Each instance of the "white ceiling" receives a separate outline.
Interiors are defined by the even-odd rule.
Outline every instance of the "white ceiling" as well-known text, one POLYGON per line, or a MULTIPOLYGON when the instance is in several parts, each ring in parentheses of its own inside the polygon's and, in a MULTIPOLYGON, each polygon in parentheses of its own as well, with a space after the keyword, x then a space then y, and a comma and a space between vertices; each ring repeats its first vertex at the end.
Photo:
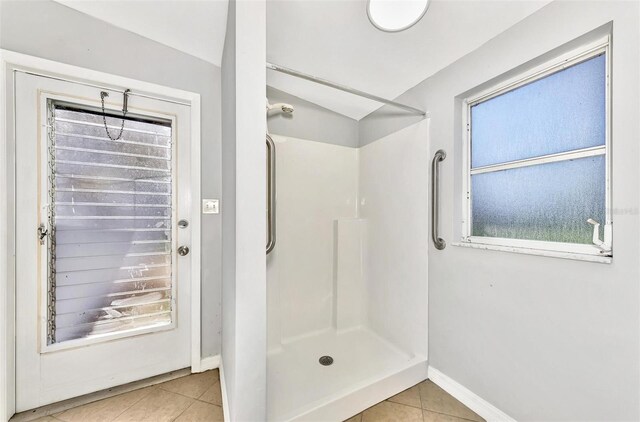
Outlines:
MULTIPOLYGON (((547 4, 551 0, 433 0, 422 21, 401 33, 389 33, 378 30, 369 22, 366 11, 366 0, 267 0, 267 57, 268 61, 384 97, 392 99, 470 52, 524 18, 547 4)), ((267 81, 269 85, 358 120, 380 107, 378 103, 268 70, 267 81)))
POLYGON ((228 4, 228 0, 67 0, 55 0, 62 4, 126 30, 156 41, 214 64, 220 66, 225 38, 228 4))
MULTIPOLYGON (((399 95, 473 50, 551 1, 549 0, 433 0, 423 19, 416 25, 403 32, 389 33, 378 30, 367 19, 366 0, 267 0, 267 60, 271 62, 391 99, 399 95)), ((221 63, 226 27, 228 0, 55 0, 65 5, 129 31, 154 40, 217 65, 221 63)), ((266 77, 269 85, 358 120, 380 107, 379 103, 269 70, 266 77)))

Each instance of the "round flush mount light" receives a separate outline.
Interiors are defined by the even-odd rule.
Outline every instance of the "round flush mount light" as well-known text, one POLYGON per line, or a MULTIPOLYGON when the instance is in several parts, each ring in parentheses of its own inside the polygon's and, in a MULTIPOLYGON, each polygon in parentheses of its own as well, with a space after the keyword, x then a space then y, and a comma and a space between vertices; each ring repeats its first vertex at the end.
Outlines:
POLYGON ((367 12, 369 19, 374 26, 382 31, 391 32, 397 32, 405 30, 416 24, 425 14, 429 6, 430 0, 368 0, 367 7, 367 12))

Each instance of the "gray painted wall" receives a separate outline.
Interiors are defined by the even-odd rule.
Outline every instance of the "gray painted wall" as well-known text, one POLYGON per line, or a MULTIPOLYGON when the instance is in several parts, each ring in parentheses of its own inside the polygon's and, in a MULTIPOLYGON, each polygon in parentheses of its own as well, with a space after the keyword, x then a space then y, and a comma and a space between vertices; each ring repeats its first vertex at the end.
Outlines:
MULTIPOLYGON (((221 125, 220 68, 207 62, 101 21, 49 0, 26 1, 13 1, 1 0, 0 48, 153 83, 201 94, 202 174, 202 198, 219 198, 221 194, 221 125)), ((202 215, 202 357, 220 354, 221 294, 221 219, 219 215, 202 215)))
MULTIPOLYGON (((442 167, 441 192, 441 233, 449 245, 441 252, 429 245, 429 330, 430 364, 518 420, 640 420, 640 290, 639 283, 640 229, 639 120, 640 66, 640 3, 633 1, 555 1, 401 96, 400 100, 423 107, 431 113, 431 154, 443 147, 449 154, 442 167), (607 31, 613 32, 613 102, 612 145, 613 151, 614 263, 602 264, 465 248, 450 245, 459 238, 461 199, 461 99, 468 94, 514 74, 513 69, 521 71, 560 52, 566 44, 587 34, 581 41, 607 31)), ((386 107, 360 121, 360 144, 366 144, 413 122, 417 118, 396 116, 386 107)))
POLYGON ((338 145, 353 147, 358 147, 358 121, 272 87, 267 86, 267 97, 271 104, 280 102, 292 104, 296 110, 291 114, 286 114, 279 111, 269 111, 267 122, 270 133, 338 145))

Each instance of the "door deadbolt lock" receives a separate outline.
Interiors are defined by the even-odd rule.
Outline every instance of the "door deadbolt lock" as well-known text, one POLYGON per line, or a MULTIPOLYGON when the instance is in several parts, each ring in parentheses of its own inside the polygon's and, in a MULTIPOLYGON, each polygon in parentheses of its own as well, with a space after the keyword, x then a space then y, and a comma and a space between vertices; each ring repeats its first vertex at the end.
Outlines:
POLYGON ((182 219, 178 221, 178 227, 182 229, 187 228, 189 224, 188 220, 182 219))
POLYGON ((190 251, 189 247, 185 246, 180 246, 177 250, 178 254, 181 256, 186 256, 189 252, 190 251))

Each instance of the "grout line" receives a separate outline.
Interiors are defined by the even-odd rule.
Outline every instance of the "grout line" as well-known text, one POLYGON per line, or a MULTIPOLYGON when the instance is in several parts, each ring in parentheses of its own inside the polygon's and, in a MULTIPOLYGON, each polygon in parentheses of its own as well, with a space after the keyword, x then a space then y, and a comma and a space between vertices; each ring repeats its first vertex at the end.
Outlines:
POLYGON ((176 420, 190 408, 196 402, 192 402, 194 403, 191 403, 181 412, 169 421, 172 422, 176 420))
MULTIPOLYGON (((195 398, 181 393, 168 390, 162 387, 162 384, 158 384, 157 387, 163 391, 175 394, 198 401, 200 401, 204 403, 213 404, 200 399, 201 396, 210 388, 216 385, 216 383, 220 383, 219 379, 216 381, 203 392, 199 397, 195 398)), ((188 376, 195 375, 193 374, 189 375, 186 376, 188 376)), ((182 378, 186 378, 184 377, 180 377, 182 378)), ((175 379, 181 379, 177 378, 175 379)))
MULTIPOLYGON (((148 397, 152 392, 150 390, 150 392, 140 398, 128 407, 119 414, 112 419, 111 420, 111 421, 115 421, 117 419, 127 411, 140 402, 144 399, 148 397)), ((147 387, 143 387, 146 388, 152 389, 156 386, 152 386, 147 387)), ((123 395, 128 393, 122 393, 117 396, 113 396, 116 397, 123 395)), ((135 391, 137 390, 132 390, 135 391)))
MULTIPOLYGON (((455 417, 455 418, 467 421, 474 422, 480 422, 474 419, 470 419, 456 415, 439 411, 433 410, 427 408, 423 408, 421 409, 430 412, 448 416, 455 417)), ((479 415, 478 416, 482 419, 479 415)))
MULTIPOLYGON (((195 399, 193 403, 192 403, 178 415, 169 422, 172 422, 176 420, 189 409, 198 401, 203 403, 211 405, 222 408, 223 407, 212 403, 210 403, 196 399, 195 399)), ((181 396, 186 397, 188 397, 189 396, 185 396, 181 395, 181 396)))
POLYGON ((440 412, 428 409, 421 409, 423 410, 432 413, 453 417, 457 419, 472 422, 479 422, 479 421, 466 418, 451 414, 440 412))
POLYGON ((158 388, 164 391, 169 393, 174 394, 187 398, 194 400, 198 400, 200 399, 196 398, 180 393, 164 389, 165 388, 160 387, 158 388))
MULTIPOLYGON (((392 397, 383 401, 385 401, 395 404, 413 408, 418 409, 422 411, 426 411, 456 418, 462 420, 472 422, 479 422, 474 419, 470 419, 452 414, 429 409, 422 407, 423 403, 422 402, 422 398, 420 395, 420 400, 421 406, 419 407, 409 404, 396 402, 391 400, 392 397)), ((403 392, 408 390, 421 384, 422 382, 417 384, 403 391, 403 392)), ((455 398, 448 393, 444 392, 448 395, 455 399, 455 398)), ((468 409, 468 407, 461 403, 464 407, 468 409)), ((478 415, 481 419, 483 418, 478 415)), ((470 408, 469 410, 473 412, 470 408)))
POLYGON ((220 405, 216 405, 218 404, 213 403, 198 399, 194 399, 197 401, 208 404, 220 407, 223 407, 220 405))
POLYGON ((427 410, 429 409, 424 409, 421 407, 410 405, 405 403, 401 403, 393 401, 389 400, 391 399, 386 399, 385 401, 395 404, 401 405, 405 406, 419 409, 423 410, 427 410))
MULTIPOLYGON (((222 405, 216 405, 218 404, 208 402, 204 400, 201 400, 201 398, 206 392, 209 389, 216 386, 216 384, 220 384, 219 378, 212 386, 208 387, 202 395, 195 400, 205 403, 210 404, 221 407, 222 409, 222 405)), ((221 388, 221 385, 220 386, 221 388)))
POLYGON ((223 407, 220 405, 219 405, 202 400, 200 398, 196 398, 180 393, 168 390, 166 390, 160 387, 159 389, 169 393, 178 395, 183 397, 188 398, 192 400, 197 401, 208 404, 214 405, 219 407, 223 407))

